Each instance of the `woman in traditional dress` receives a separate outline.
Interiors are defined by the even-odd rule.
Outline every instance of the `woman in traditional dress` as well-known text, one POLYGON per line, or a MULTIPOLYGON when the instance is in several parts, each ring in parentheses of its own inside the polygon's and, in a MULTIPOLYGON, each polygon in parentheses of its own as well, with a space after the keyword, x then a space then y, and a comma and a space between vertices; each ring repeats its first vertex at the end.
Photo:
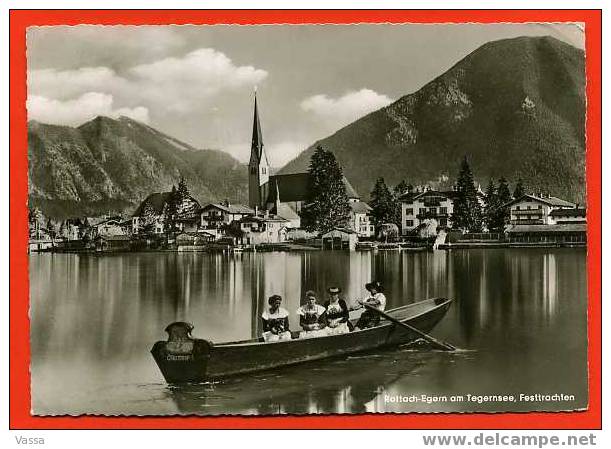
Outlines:
POLYGON ((328 289, 329 299, 324 305, 326 312, 326 335, 334 335, 346 333, 350 331, 348 326, 349 312, 346 302, 339 297, 340 291, 339 287, 332 287, 328 289))
MULTIPOLYGON (((358 300, 358 304, 357 309, 364 306, 366 304, 375 308, 381 311, 385 311, 386 302, 386 298, 383 292, 384 290, 380 282, 376 281, 365 284, 365 289, 369 292, 370 296, 363 300, 358 300)), ((355 326, 360 329, 364 329, 377 326, 380 320, 380 315, 368 309, 365 309, 355 326)))
POLYGON ((268 298, 268 306, 262 314, 263 330, 263 337, 265 342, 269 342, 289 340, 291 339, 291 333, 289 329, 289 315, 288 311, 280 306, 282 302, 282 297, 279 295, 273 295, 268 298))
POLYGON ((306 292, 306 304, 302 306, 296 311, 300 318, 300 326, 304 329, 300 333, 300 338, 310 338, 325 335, 325 308, 317 303, 316 293, 311 290, 306 292))

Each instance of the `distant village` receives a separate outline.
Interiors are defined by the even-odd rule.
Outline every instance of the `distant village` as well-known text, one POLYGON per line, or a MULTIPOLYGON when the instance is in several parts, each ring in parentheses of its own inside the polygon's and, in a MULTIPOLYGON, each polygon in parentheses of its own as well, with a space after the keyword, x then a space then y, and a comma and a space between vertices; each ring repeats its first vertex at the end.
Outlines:
POLYGON ((451 190, 435 189, 428 185, 411 185, 404 181, 391 188, 380 177, 372 188, 369 203, 364 202, 345 176, 333 153, 319 147, 313 155, 308 172, 288 174, 272 174, 265 147, 255 98, 251 153, 249 164, 249 205, 233 204, 229 200, 201 205, 190 193, 186 180, 181 177, 171 191, 149 194, 130 216, 74 217, 59 222, 45 217, 37 208, 30 209, 29 251, 86 252, 105 252, 159 250, 176 251, 242 251, 336 249, 360 250, 391 249, 416 250, 485 247, 532 246, 584 246, 586 242, 586 209, 574 203, 545 193, 528 193, 518 179, 511 194, 507 180, 490 181, 485 190, 476 185, 467 158, 463 160, 456 180, 451 190))

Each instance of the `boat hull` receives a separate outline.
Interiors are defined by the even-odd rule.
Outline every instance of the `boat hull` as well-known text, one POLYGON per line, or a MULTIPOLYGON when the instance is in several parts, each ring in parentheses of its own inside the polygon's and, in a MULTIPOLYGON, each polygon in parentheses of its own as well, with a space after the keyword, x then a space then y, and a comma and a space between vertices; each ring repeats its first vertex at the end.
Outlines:
MULTIPOLYGON (((379 326, 372 328, 339 335, 268 343, 253 341, 219 344, 215 345, 204 340, 195 339, 195 348, 193 353, 176 356, 167 352, 164 341, 157 342, 151 351, 166 381, 172 383, 212 381, 224 377, 265 370, 311 361, 408 343, 417 339, 421 336, 401 326, 388 322, 382 322, 379 326)), ((394 317, 424 332, 430 332, 446 313, 452 301, 441 298, 436 298, 389 311, 394 317)))

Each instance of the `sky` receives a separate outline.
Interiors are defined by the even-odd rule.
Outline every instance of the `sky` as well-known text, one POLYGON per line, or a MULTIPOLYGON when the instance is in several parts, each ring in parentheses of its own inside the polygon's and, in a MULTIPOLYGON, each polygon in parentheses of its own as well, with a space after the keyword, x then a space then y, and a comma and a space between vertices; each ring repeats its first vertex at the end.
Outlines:
POLYGON ((132 117, 196 147, 224 150, 244 163, 249 159, 253 109, 253 93, 256 88, 265 147, 272 165, 280 168, 317 140, 327 136, 355 120, 417 90, 486 42, 527 35, 536 36, 550 35, 583 49, 585 36, 579 24, 436 24, 362 25, 180 26, 74 26, 36 27, 28 29, 28 119, 46 123, 77 126, 99 115, 132 117))

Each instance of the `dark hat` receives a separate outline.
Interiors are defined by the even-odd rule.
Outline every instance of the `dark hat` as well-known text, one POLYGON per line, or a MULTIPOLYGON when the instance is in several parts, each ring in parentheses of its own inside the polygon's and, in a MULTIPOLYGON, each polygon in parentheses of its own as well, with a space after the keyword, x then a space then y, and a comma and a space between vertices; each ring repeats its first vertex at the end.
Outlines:
POLYGON ((372 288, 379 292, 383 292, 383 287, 380 282, 376 281, 371 281, 373 282, 367 283, 365 285, 366 290, 371 291, 372 288))
POLYGON ((306 290, 305 296, 308 297, 312 297, 316 298, 317 295, 316 294, 313 290, 308 290, 307 292, 306 290))
POLYGON ((282 301, 282 297, 279 295, 276 294, 271 296, 268 299, 268 304, 272 305, 271 304, 273 301, 278 300, 282 301))
POLYGON ((341 291, 342 290, 338 287, 329 287, 328 290, 329 293, 332 294, 339 294, 341 291))

